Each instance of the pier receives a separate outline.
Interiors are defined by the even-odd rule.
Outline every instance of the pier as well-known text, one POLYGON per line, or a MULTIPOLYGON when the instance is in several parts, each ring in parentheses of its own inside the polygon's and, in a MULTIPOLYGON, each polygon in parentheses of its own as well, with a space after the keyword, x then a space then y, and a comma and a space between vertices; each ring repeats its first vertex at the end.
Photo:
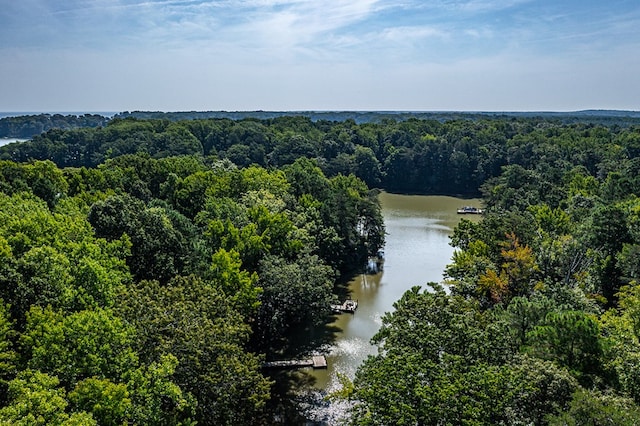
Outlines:
POLYGON ((270 368, 287 369, 311 367, 315 369, 323 369, 327 368, 327 361, 325 355, 317 355, 310 358, 311 359, 295 360, 287 360, 266 362, 263 364, 263 368, 270 368))
POLYGON ((358 306, 358 301, 349 299, 342 304, 340 305, 331 305, 332 310, 337 313, 355 313, 356 310, 358 306))

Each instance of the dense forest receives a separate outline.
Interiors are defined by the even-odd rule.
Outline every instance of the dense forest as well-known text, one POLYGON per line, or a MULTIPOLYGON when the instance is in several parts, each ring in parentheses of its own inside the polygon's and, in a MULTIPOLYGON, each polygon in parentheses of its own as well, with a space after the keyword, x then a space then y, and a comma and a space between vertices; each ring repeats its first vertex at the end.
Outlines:
POLYGON ((379 354, 364 361, 352 382, 346 379, 340 396, 354 402, 350 424, 358 425, 419 424, 428 425, 640 425, 640 307, 640 180, 637 142, 640 138, 640 129, 608 129, 570 126, 543 130, 525 146, 508 139, 505 145, 527 147, 531 155, 518 154, 519 163, 503 166, 499 175, 486 180, 481 187, 486 213, 479 223, 461 220, 450 241, 456 252, 445 272, 445 284, 429 283, 425 289, 415 287, 394 304, 395 312, 386 314, 373 341, 379 346, 379 354))
POLYGON ((554 118, 506 117, 442 120, 323 121, 299 116, 236 120, 225 118, 186 120, 116 118, 97 128, 48 130, 27 142, 0 147, 0 401, 0 424, 291 424, 288 410, 276 397, 278 385, 261 368, 262 362, 318 349, 296 346, 294 336, 314 333, 331 319, 330 305, 340 291, 339 282, 384 244, 384 227, 374 188, 413 193, 482 195, 487 210, 481 222, 462 221, 450 239, 456 252, 445 272, 445 281, 410 290, 398 301, 373 340, 380 348, 334 396, 353 403, 348 423, 359 425, 421 424, 446 425, 520 424, 561 425, 640 424, 640 259, 640 126, 600 121, 563 122, 554 118))
POLYGON ((0 161, 0 385, 0 424, 158 424, 271 424, 278 413, 271 401, 272 380, 261 371, 262 361, 294 355, 309 348, 291 347, 291 335, 307 332, 329 321, 338 275, 362 263, 383 244, 384 232, 377 199, 359 178, 341 175, 328 179, 311 160, 300 159, 285 168, 268 170, 255 166, 240 169, 228 161, 208 161, 201 157, 188 156, 153 159, 145 155, 128 155, 108 160, 95 168, 59 168, 49 160, 22 163, 0 161))

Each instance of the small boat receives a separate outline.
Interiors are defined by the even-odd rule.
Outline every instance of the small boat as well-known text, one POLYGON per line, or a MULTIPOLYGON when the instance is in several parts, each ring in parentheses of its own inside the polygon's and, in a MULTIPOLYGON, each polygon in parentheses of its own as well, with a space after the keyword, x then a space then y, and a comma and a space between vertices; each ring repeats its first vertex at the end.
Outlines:
POLYGON ((464 206, 464 207, 457 209, 457 214, 483 214, 483 210, 475 207, 468 206, 464 206))
POLYGON ((355 313, 356 310, 358 306, 358 302, 357 300, 347 299, 343 304, 339 305, 331 305, 332 310, 337 313, 343 313, 341 312, 350 313, 355 313))

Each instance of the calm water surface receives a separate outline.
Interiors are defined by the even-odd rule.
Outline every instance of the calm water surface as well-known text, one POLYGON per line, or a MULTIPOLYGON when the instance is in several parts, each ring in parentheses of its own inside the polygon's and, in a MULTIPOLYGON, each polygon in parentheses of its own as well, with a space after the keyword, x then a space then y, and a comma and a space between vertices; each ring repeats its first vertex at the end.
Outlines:
POLYGON ((376 275, 360 275, 350 283, 351 297, 359 301, 358 309, 354 315, 346 314, 339 315, 334 325, 341 329, 327 357, 329 368, 325 370, 317 370, 312 372, 316 379, 316 387, 330 392, 338 388, 337 372, 342 373, 353 379, 357 368, 368 355, 376 353, 376 348, 369 343, 372 336, 379 330, 383 314, 393 310, 393 305, 410 287, 418 285, 422 286, 429 282, 441 282, 444 268, 450 261, 454 250, 449 244, 449 236, 462 217, 473 220, 480 220, 478 215, 457 215, 456 209, 465 205, 481 207, 480 200, 438 196, 401 195, 382 193, 380 198, 387 234, 385 251, 386 259, 383 271, 376 275))

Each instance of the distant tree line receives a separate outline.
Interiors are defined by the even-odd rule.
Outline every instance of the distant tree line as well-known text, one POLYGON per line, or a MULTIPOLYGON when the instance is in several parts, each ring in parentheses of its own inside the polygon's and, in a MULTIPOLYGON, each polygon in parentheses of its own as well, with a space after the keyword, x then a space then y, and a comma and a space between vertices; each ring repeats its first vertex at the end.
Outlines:
POLYGON ((590 122, 566 124, 554 119, 522 118, 490 118, 446 121, 409 119, 404 121, 386 119, 379 123, 358 124, 353 120, 339 121, 314 121, 300 115, 261 120, 202 119, 176 121, 152 119, 116 118, 103 127, 66 130, 54 129, 36 136, 28 142, 0 147, 0 158, 20 162, 49 159, 61 167, 95 167, 109 159, 128 154, 145 153, 154 158, 181 155, 194 155, 229 160, 241 168, 254 164, 267 168, 277 168, 289 164, 302 157, 315 161, 326 176, 354 174, 370 186, 398 192, 413 193, 479 195, 479 188, 489 179, 499 176, 504 166, 517 165, 527 170, 550 168, 560 173, 581 165, 592 175, 603 175, 621 159, 635 158, 640 150, 639 133, 640 126, 596 125, 590 122))
POLYGON ((588 121, 593 124, 627 126, 634 124, 640 124, 640 112, 636 111, 610 110, 587 110, 571 112, 479 112, 457 111, 264 111, 186 111, 172 112, 150 111, 127 111, 116 114, 114 118, 165 119, 176 121, 198 119, 225 118, 234 120, 253 119, 265 120, 287 116, 306 117, 314 121, 341 121, 354 120, 357 124, 372 123, 379 123, 385 120, 404 121, 411 119, 446 121, 459 120, 478 120, 490 118, 499 119, 528 118, 559 121, 564 124, 569 124, 588 121))
POLYGON ((54 129, 93 128, 106 125, 109 120, 109 118, 96 114, 70 115, 54 114, 39 114, 35 115, 31 115, 4 117, 0 119, 0 138, 15 138, 28 139, 43 132, 54 129))

